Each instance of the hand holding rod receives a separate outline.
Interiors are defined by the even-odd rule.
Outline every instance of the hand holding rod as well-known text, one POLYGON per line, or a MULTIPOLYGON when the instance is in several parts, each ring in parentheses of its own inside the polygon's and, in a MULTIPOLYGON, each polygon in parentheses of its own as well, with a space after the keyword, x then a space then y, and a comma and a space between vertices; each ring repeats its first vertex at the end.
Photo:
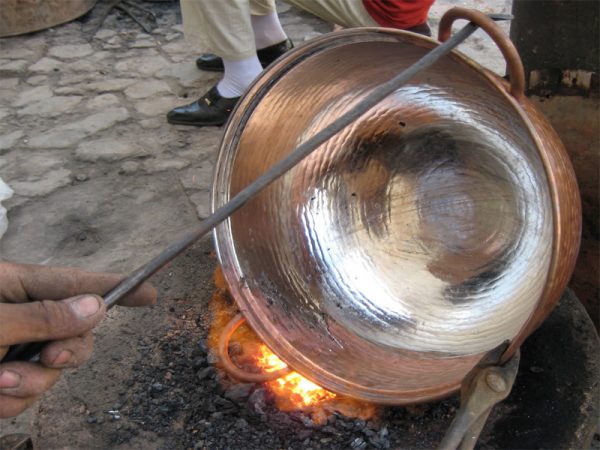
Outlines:
MULTIPOLYGON (((267 186, 291 169, 320 146, 399 88, 417 74, 431 66, 471 35, 479 27, 475 24, 470 22, 445 42, 432 50, 412 65, 390 80, 377 87, 353 108, 299 146, 287 156, 278 162, 211 215, 200 223, 198 227, 170 246, 132 274, 104 296, 105 303, 109 308, 137 287, 199 239, 228 218, 267 186)), ((33 360, 46 343, 31 343, 13 346, 5 356, 2 362, 18 360, 33 360)), ((492 14, 488 16, 494 20, 510 20, 512 16, 504 14, 492 14)))

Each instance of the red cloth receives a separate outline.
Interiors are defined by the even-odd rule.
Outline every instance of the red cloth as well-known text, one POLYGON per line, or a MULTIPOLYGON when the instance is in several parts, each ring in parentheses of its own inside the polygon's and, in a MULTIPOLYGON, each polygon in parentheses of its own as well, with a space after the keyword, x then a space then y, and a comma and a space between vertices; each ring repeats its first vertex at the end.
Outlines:
POLYGON ((422 24, 426 21, 429 10, 435 0, 363 0, 364 7, 374 20, 382 26, 391 28, 406 29, 422 24))

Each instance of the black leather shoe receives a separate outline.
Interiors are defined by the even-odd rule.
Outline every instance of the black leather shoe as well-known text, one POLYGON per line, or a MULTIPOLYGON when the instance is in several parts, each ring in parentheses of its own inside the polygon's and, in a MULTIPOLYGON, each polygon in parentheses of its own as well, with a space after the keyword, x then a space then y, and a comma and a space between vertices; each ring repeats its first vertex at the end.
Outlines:
POLYGON ((224 98, 219 94, 216 85, 203 96, 196 101, 184 106, 175 108, 167 114, 167 122, 174 124, 197 126, 219 126, 224 124, 228 118, 240 97, 232 98, 224 98))
MULTIPOLYGON (((282 55, 293 47, 293 42, 289 39, 265 48, 257 50, 257 56, 263 68, 265 68, 282 55)), ((224 70, 223 62, 221 58, 213 54, 203 54, 196 60, 196 64, 199 69, 206 71, 220 72, 224 70)))

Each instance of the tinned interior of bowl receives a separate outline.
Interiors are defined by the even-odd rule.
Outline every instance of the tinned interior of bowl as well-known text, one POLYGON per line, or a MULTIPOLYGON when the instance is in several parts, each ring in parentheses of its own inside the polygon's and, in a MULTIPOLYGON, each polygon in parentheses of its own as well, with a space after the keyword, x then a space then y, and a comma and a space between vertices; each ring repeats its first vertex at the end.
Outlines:
MULTIPOLYGON (((542 293, 549 267, 553 235, 552 208, 545 172, 530 131, 507 97, 480 72, 456 56, 448 56, 415 78, 321 147, 238 212, 216 232, 217 248, 234 294, 253 327, 281 357, 305 375, 328 388, 368 400, 391 403, 411 402, 428 391, 456 385, 483 353, 516 336, 530 316, 542 293)), ((299 61, 283 75, 273 74, 240 124, 236 139, 224 143, 215 182, 215 206, 219 206, 303 142, 343 114, 375 88, 424 55, 428 49, 407 40, 366 34, 363 42, 334 43, 299 61)))

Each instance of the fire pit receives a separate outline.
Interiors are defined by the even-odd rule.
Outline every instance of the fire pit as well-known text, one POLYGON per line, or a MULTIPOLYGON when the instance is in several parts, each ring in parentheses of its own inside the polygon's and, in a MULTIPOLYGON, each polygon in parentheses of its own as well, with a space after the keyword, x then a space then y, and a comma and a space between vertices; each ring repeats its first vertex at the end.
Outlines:
MULTIPOLYGON (((237 311, 233 301, 223 289, 222 279, 212 279, 216 264, 211 243, 207 241, 174 262, 164 279, 172 292, 179 285, 174 302, 157 306, 177 318, 164 336, 145 336, 143 340, 146 351, 136 364, 118 405, 122 420, 90 424, 90 431, 107 437, 106 445, 126 445, 133 438, 164 442, 156 448, 224 449, 229 448, 344 449, 435 448, 440 442, 459 405, 458 397, 409 407, 374 406, 374 415, 368 419, 346 416, 338 411, 327 411, 327 421, 321 423, 311 407, 285 411, 280 410, 271 387, 262 383, 238 382, 221 369, 215 349, 218 344, 218 332, 237 311), (215 295, 222 297, 215 304, 215 295)), ((513 391, 507 400, 495 408, 479 441, 483 448, 585 448, 593 434, 598 404, 597 374, 600 367, 600 347, 592 324, 581 306, 571 293, 567 293, 551 316, 522 346, 521 368, 513 391)), ((251 358, 245 366, 241 357, 248 342, 253 332, 243 326, 232 336, 231 356, 247 370, 258 371, 251 358)))

